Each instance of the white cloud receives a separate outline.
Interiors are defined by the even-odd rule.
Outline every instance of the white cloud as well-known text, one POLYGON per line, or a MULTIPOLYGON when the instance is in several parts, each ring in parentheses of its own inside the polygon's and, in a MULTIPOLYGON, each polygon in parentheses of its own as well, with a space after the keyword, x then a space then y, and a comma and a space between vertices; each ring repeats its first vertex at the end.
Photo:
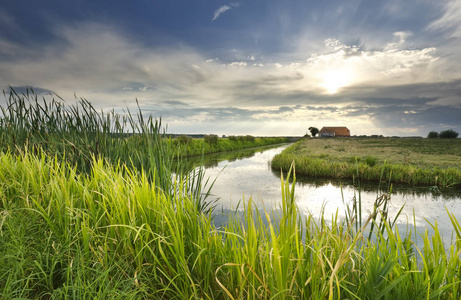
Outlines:
POLYGON ((231 9, 231 7, 227 5, 224 5, 222 6, 214 12, 214 15, 212 21, 216 20, 221 14, 231 9))
POLYGON ((225 5, 224 5, 219 8, 214 12, 214 17, 213 15, 212 21, 215 21, 220 15, 234 7, 238 7, 240 5, 236 3, 231 3, 233 4, 225 5))
POLYGON ((335 93, 342 87, 360 84, 386 85, 399 84, 406 84, 432 81, 438 74, 434 73, 434 64, 439 58, 435 56, 436 48, 431 47, 420 49, 401 49, 403 40, 409 33, 397 33, 393 35, 400 40, 396 43, 389 43, 384 49, 380 50, 370 51, 362 50, 357 47, 343 44, 339 41, 329 39, 325 41, 325 46, 326 53, 315 53, 307 60, 307 64, 298 68, 307 74, 315 74, 310 76, 317 81, 322 87, 331 93, 335 93))
POLYGON ((398 47, 403 46, 404 46, 406 39, 412 35, 412 33, 408 31, 401 31, 397 32, 393 32, 394 40, 392 43, 388 43, 386 49, 400 48, 398 47))
POLYGON ((242 61, 238 61, 240 62, 233 62, 228 65, 232 66, 247 66, 247 63, 242 61))
POLYGON ((431 30, 451 30, 451 37, 457 37, 457 38, 461 37, 461 0, 453 0, 446 3, 444 9, 444 13, 442 17, 435 21, 430 24, 428 28, 431 30))

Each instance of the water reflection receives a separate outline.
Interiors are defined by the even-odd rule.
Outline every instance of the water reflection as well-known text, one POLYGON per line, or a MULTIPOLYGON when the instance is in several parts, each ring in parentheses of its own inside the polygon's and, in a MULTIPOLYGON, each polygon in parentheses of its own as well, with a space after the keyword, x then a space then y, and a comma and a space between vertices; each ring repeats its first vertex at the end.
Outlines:
MULTIPOLYGON (((270 146, 259 147, 241 150, 209 154, 201 156, 197 156, 189 157, 185 158, 184 161, 188 168, 190 170, 199 166, 204 166, 206 169, 218 167, 220 162, 227 161, 225 162, 231 163, 240 160, 253 157, 256 153, 262 153, 267 150, 272 149, 280 148, 280 145, 268 145, 270 146)), ((287 145, 283 146, 286 147, 287 145)))
MULTIPOLYGON (((242 203, 252 197, 257 209, 261 210, 265 208, 269 210, 279 208, 281 200, 280 173, 272 171, 269 164, 270 159, 289 145, 285 145, 264 150, 248 151, 241 153, 228 153, 228 158, 224 155, 211 156, 212 166, 207 163, 206 175, 213 179, 217 177, 212 191, 215 196, 220 198, 218 202, 217 211, 231 211, 243 207, 242 203)), ((337 213, 340 217, 344 217, 346 205, 350 205, 355 197, 359 197, 359 189, 363 212, 363 217, 366 218, 367 212, 372 211, 375 199, 382 193, 389 193, 390 187, 387 183, 381 184, 379 191, 376 183, 364 183, 358 189, 358 185, 346 180, 341 181, 305 178, 298 175, 295 191, 296 200, 300 211, 303 215, 310 215, 319 216, 323 210, 327 220, 337 213)), ((406 205, 396 225, 404 231, 409 223, 414 230, 414 223, 419 230, 431 229, 427 222, 437 222, 439 229, 449 237, 453 230, 452 226, 446 212, 445 207, 461 221, 461 196, 459 190, 450 190, 443 193, 436 193, 430 192, 429 187, 411 187, 403 185, 393 185, 389 210, 389 216, 395 216, 403 205, 406 205)))

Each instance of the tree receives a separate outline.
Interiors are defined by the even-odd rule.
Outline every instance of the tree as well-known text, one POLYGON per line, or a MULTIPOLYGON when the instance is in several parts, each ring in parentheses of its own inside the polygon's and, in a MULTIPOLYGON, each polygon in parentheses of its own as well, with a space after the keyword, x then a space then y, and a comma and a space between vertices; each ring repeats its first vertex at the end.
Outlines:
POLYGON ((312 137, 314 137, 319 133, 319 129, 315 127, 310 127, 308 128, 311 133, 312 137))
POLYGON ((439 133, 435 131, 430 131, 427 137, 428 138, 437 138, 439 137, 439 133))
POLYGON ((217 144, 218 142, 218 136, 214 134, 209 134, 211 135, 205 135, 204 139, 206 143, 211 144, 217 144))
POLYGON ((440 132, 439 137, 442 138, 457 138, 459 134, 455 131, 451 129, 450 129, 448 130, 447 130, 440 132))

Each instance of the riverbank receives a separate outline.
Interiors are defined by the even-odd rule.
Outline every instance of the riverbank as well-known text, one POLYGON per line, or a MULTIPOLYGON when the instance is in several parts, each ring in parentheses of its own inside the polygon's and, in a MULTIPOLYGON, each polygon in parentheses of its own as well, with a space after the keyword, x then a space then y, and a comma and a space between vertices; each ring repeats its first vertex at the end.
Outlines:
POLYGON ((337 138, 333 139, 305 138, 292 145, 273 158, 271 162, 272 168, 276 170, 288 170, 292 162, 295 162, 297 174, 313 177, 324 178, 359 178, 366 181, 384 181, 398 183, 444 187, 461 187, 461 139, 416 139, 394 138, 337 138))
POLYGON ((246 135, 248 136, 239 136, 223 138, 218 138, 216 135, 209 139, 205 138, 188 138, 187 136, 183 136, 169 140, 173 148, 178 149, 181 155, 186 157, 195 156, 206 154, 225 152, 257 147, 286 143, 290 142, 290 139, 283 137, 255 137, 246 135))
POLYGON ((280 211, 275 216, 269 211, 261 213, 254 209, 251 200, 244 204, 243 214, 232 214, 226 227, 215 227, 211 215, 201 211, 191 197, 184 193, 185 182, 176 182, 176 194, 167 194, 149 182, 147 174, 134 172, 96 160, 89 174, 78 174, 74 167, 46 156, 0 154, 0 294, 1 299, 121 299, 243 299, 294 298, 305 299, 315 295, 323 299, 377 299, 385 296, 389 298, 422 299, 430 298, 455 299, 461 297, 460 276, 461 227, 452 213, 446 212, 458 234, 446 251, 440 233, 436 230, 434 235, 426 236, 418 246, 413 240, 417 234, 409 226, 403 238, 391 224, 380 222, 377 213, 383 208, 377 205, 368 220, 376 220, 373 240, 363 230, 367 223, 359 223, 353 210, 346 221, 335 218, 329 224, 322 218, 318 221, 311 215, 300 222, 301 215, 295 203, 294 188, 289 179, 281 181, 282 191, 280 211))

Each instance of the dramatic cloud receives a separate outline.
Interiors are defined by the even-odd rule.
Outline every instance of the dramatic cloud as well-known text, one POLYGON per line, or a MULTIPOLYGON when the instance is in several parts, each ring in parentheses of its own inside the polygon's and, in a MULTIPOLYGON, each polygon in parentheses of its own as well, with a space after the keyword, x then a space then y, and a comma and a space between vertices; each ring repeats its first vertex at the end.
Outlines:
MULTIPOLYGON (((32 86, 38 94, 55 93, 67 100, 74 100, 74 93, 91 101, 97 108, 122 110, 125 106, 135 106, 135 98, 146 112, 161 117, 172 133, 252 134, 265 135, 303 135, 309 126, 347 125, 353 134, 426 135, 430 130, 461 129, 461 119, 456 117, 461 108, 461 60, 459 32, 461 26, 459 1, 448 2, 444 5, 426 3, 422 5, 400 1, 377 3, 378 8, 365 5, 360 1, 353 1, 352 5, 319 3, 286 7, 275 0, 272 7, 246 3, 239 13, 239 19, 211 24, 202 17, 210 13, 209 3, 189 5, 182 19, 162 18, 163 10, 172 9, 159 2, 144 18, 139 10, 145 32, 141 35, 138 21, 112 11, 107 14, 119 17, 91 20, 84 16, 73 16, 72 22, 56 21, 35 26, 5 9, 0 9, 0 25, 10 30, 11 34, 0 32, 0 83, 5 90, 11 84, 18 92, 32 86), (417 9, 418 18, 409 13, 410 8, 417 9), (35 27, 39 27, 37 38, 33 38, 35 27)), ((214 20, 239 4, 227 4, 214 11, 214 20)), ((39 16, 47 16, 53 13, 35 8, 39 16)), ((175 10, 168 15, 175 16, 179 12, 175 10)))

